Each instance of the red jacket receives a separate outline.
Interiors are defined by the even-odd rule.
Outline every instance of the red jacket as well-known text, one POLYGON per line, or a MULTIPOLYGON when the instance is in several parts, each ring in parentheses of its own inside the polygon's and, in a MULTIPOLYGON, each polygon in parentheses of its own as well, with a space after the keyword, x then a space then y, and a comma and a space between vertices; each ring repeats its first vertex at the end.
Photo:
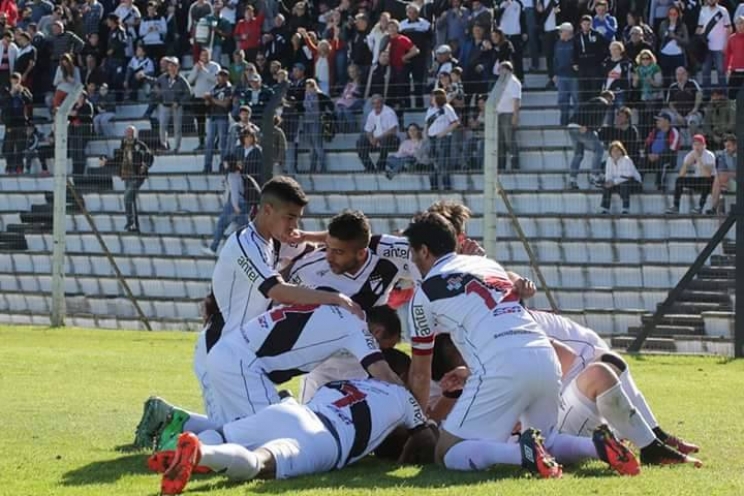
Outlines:
MULTIPOLYGON (((260 12, 250 21, 243 19, 238 22, 234 32, 234 38, 237 40, 239 48, 243 50, 255 49, 260 47, 261 41, 261 30, 264 19, 264 14, 260 12), (245 34, 245 38, 241 37, 245 34)), ((255 62, 251 60, 248 62, 255 62)))
POLYGON ((726 71, 740 71, 744 70, 744 33, 734 33, 729 38, 725 51, 724 67, 726 71))
POLYGON ((0 13, 4 13, 6 16, 6 25, 11 26, 15 26, 19 16, 18 9, 15 0, 0 0, 0 13))

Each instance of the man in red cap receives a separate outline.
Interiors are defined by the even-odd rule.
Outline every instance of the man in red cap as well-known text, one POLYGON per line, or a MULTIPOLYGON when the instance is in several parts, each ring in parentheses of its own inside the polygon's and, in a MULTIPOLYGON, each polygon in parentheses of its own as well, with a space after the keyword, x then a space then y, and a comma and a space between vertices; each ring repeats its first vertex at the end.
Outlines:
POLYGON ((674 203, 672 208, 667 209, 667 214, 679 214, 679 205, 684 187, 702 194, 698 206, 692 209, 692 213, 701 214, 711 190, 716 172, 716 162, 715 155, 706 148, 706 138, 701 134, 695 134, 693 138, 693 150, 686 155, 675 183, 674 203))

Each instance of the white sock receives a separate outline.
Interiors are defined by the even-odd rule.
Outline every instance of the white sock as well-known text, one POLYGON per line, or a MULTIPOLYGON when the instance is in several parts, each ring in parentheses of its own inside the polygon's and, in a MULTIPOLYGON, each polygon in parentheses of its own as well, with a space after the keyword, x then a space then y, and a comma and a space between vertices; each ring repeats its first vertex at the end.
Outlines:
POLYGON ((453 470, 469 471, 478 470, 484 470, 496 464, 507 464, 520 466, 522 462, 521 453, 519 444, 506 443, 484 440, 465 440, 451 447, 444 456, 444 464, 446 468, 453 470))
POLYGON ((201 459, 199 465, 207 467, 218 473, 223 473, 232 480, 241 481, 247 481, 252 479, 259 473, 261 468, 258 456, 251 451, 237 444, 222 444, 217 446, 201 445, 201 459))
POLYGON ((636 384, 630 373, 630 371, 627 367, 619 376, 622 387, 633 405, 641 415, 645 421, 652 429, 658 427, 659 425, 648 404, 644 396, 636 384))
POLYGON ((206 430, 214 430, 220 427, 219 425, 215 425, 206 415, 191 412, 187 412, 190 418, 184 423, 184 432, 192 432, 196 434, 206 430))
POLYGON ((642 448, 652 443, 656 437, 651 428, 633 405, 619 383, 596 397, 596 403, 600 415, 608 421, 610 426, 617 431, 621 438, 627 439, 634 443, 638 448, 642 448))
POLYGON ((561 434, 555 431, 545 439, 545 446, 549 453, 561 464, 571 464, 579 462, 586 459, 598 459, 598 455, 592 439, 588 437, 581 437, 564 434, 561 434))
POLYGON ((217 445, 226 444, 226 439, 218 431, 214 430, 206 430, 196 434, 202 445, 217 445))

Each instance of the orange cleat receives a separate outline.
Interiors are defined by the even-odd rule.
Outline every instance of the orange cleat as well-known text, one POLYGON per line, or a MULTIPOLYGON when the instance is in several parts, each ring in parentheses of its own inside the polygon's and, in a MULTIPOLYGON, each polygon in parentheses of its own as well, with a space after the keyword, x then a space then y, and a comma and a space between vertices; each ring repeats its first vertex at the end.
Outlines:
POLYGON ((699 446, 689 443, 682 439, 675 436, 669 435, 663 442, 667 445, 675 449, 681 453, 686 455, 692 453, 699 453, 699 446))
POLYGON ((177 446, 172 462, 163 474, 161 482, 161 495, 174 495, 181 494, 190 480, 191 476, 201 457, 200 450, 200 442, 196 435, 190 432, 185 432, 180 435, 178 439, 177 446))
POLYGON ((673 465, 690 463, 699 469, 703 464, 699 459, 689 456, 678 451, 657 439, 650 445, 641 449, 640 460, 643 465, 673 465))
POLYGON ((640 465, 637 458, 631 450, 613 434, 607 425, 600 425, 594 432, 592 438, 599 457, 608 464, 613 469, 621 475, 634 476, 640 474, 640 465))
MULTIPOLYGON (((175 450, 165 450, 163 451, 155 452, 148 458, 147 463, 149 470, 156 473, 164 473, 172 463, 175 455, 175 450)), ((203 466, 196 466, 193 471, 194 473, 203 474, 211 472, 210 468, 203 466)))
POLYGON ((522 467, 527 469, 534 473, 539 475, 544 478, 562 478, 562 469, 561 465, 557 463, 553 456, 548 452, 543 443, 543 439, 538 430, 529 428, 520 436, 519 442, 522 455, 522 467))

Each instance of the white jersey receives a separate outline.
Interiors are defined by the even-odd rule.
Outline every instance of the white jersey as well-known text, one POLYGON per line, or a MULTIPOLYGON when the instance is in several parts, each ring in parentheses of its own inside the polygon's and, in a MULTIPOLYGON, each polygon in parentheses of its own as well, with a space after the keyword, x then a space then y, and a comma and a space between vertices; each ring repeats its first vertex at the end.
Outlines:
POLYGON ((341 468, 362 458, 379 446, 396 427, 402 425, 409 429, 415 429, 425 425, 426 419, 418 403, 407 389, 400 386, 371 379, 339 381, 332 382, 319 389, 307 406, 317 414, 327 419, 336 431, 340 447, 340 456, 336 468, 341 468))
POLYGON ((535 321, 519 302, 519 296, 501 265, 484 257, 465 256, 452 253, 440 258, 431 269, 420 286, 416 290, 409 309, 409 326, 414 354, 432 354, 436 334, 448 333, 473 375, 487 375, 494 369, 493 362, 502 359, 502 354, 513 349, 538 346, 551 347, 550 342, 535 321))
POLYGON ((338 353, 349 352, 364 368, 384 358, 374 337, 368 331, 367 324, 349 311, 336 306, 295 305, 291 306, 281 306, 262 314, 240 327, 240 331, 222 338, 218 346, 231 348, 238 351, 248 368, 259 370, 273 382, 279 384, 311 370, 320 363, 338 353))
POLYGON ((267 240, 259 235, 252 222, 228 238, 217 260, 212 277, 212 289, 225 324, 222 332, 226 333, 236 329, 267 310, 271 303, 268 292, 277 284, 283 281, 278 271, 288 260, 302 252, 303 246, 295 246, 283 245, 275 240, 267 240))

